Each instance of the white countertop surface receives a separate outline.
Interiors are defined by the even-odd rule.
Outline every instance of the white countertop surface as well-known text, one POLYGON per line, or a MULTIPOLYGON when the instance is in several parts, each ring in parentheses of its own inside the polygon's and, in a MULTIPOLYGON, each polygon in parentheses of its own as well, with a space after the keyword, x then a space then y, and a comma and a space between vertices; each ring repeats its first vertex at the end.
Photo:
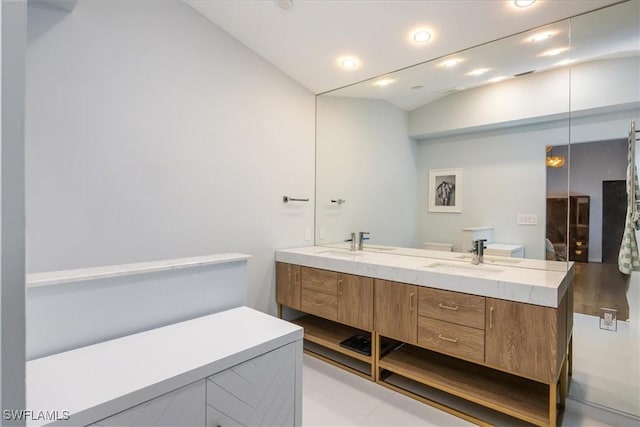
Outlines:
MULTIPOLYGON (((302 338, 303 332, 302 328, 293 324, 246 307, 234 309, 54 355, 26 362, 27 409, 34 411, 71 411, 71 420, 60 423, 64 425, 86 425, 170 391, 199 380, 249 359, 302 338)), ((27 426, 42 425, 49 421, 28 420, 27 426)))
POLYGON ((26 278, 26 283, 28 288, 32 288, 67 283, 72 283, 87 280, 92 280, 136 274, 142 274, 162 271, 211 265, 248 260, 252 256, 250 255, 235 253, 218 254, 165 260, 115 265, 92 267, 80 269, 66 270, 28 274, 26 278))
POLYGON ((378 252, 362 251, 352 252, 344 249, 318 246, 310 246, 276 251, 276 261, 411 284, 484 296, 557 308, 564 294, 573 270, 567 271, 567 263, 561 263, 565 268, 561 270, 559 262, 548 264, 552 269, 542 268, 546 261, 496 257, 499 261, 488 263, 485 255, 485 264, 475 266, 470 263, 470 255, 461 253, 419 250, 408 250, 427 253, 433 257, 415 256, 407 256, 404 250, 382 250, 378 252))

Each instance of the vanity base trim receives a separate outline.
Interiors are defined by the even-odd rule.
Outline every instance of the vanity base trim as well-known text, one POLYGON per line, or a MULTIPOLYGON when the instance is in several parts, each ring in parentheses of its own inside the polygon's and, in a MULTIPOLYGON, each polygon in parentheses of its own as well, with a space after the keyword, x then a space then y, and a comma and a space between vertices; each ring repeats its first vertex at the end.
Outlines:
MULTIPOLYGON (((549 385, 509 374, 407 344, 378 361, 377 383, 387 386, 387 376, 394 374, 484 407, 539 426, 556 425, 557 417, 558 383, 549 385)), ((423 402, 424 396, 406 390, 402 393, 423 402)), ((454 414, 465 413, 456 408, 454 414)), ((562 397, 559 406, 564 404, 562 397)), ((563 365, 566 372, 566 361, 563 365)))

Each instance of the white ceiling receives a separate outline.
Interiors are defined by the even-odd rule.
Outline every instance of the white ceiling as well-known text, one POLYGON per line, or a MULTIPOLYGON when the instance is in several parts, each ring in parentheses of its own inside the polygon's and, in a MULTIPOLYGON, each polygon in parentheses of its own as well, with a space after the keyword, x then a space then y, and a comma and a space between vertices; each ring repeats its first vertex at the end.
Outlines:
POLYGON ((619 0, 539 0, 529 9, 517 9, 508 0, 293 0, 293 7, 287 10, 279 8, 276 0, 183 0, 193 7, 228 33, 314 93, 319 94, 478 45, 619 2, 619 0), (417 27, 427 27, 435 34, 430 42, 419 46, 408 42, 408 34, 417 27), (348 54, 358 58, 361 64, 356 70, 344 71, 338 67, 337 58, 348 54))

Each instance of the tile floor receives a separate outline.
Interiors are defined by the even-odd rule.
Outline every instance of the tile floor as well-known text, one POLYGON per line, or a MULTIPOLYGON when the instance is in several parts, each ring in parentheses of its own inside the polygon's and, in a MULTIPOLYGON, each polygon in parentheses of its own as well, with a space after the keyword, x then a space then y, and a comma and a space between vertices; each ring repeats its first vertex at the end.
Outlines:
MULTIPOLYGON (((411 426, 430 427, 445 427, 472 426, 473 424, 395 392, 309 356, 305 355, 303 373, 303 416, 302 423, 304 427, 356 426, 407 427, 411 426)), ((612 426, 565 410, 562 426, 573 427, 603 427, 612 426)))
POLYGON ((568 395, 577 400, 588 402, 640 417, 640 284, 637 276, 633 276, 627 294, 629 305, 630 321, 618 321, 617 332, 600 330, 598 317, 574 313, 574 359, 573 376, 568 395))

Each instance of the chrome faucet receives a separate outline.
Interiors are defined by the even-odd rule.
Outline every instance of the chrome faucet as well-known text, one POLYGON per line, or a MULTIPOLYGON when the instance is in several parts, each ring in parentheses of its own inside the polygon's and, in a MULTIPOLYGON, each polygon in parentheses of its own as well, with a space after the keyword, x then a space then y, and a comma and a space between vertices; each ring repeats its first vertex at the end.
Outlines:
POLYGON ((483 263, 484 249, 487 247, 483 245, 486 241, 486 239, 480 239, 472 241, 473 247, 470 252, 473 254, 471 262, 472 264, 477 265, 483 263))
POLYGON ((345 242, 350 242, 350 251, 355 251, 356 249, 356 234, 357 233, 353 232, 351 233, 350 234, 350 239, 345 240, 345 242))
POLYGON ((370 232, 359 232, 358 245, 358 250, 362 251, 363 249, 363 245, 365 240, 369 240, 370 232))

